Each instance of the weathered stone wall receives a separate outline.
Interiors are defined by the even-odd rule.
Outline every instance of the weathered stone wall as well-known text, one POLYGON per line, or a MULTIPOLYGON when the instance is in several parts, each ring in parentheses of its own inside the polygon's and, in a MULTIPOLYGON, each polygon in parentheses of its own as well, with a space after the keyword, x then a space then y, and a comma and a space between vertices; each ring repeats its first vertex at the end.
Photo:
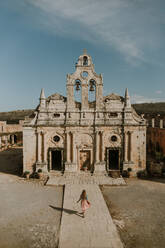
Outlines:
POLYGON ((141 128, 137 127, 132 127, 131 130, 132 133, 130 134, 132 135, 131 140, 131 155, 132 167, 130 165, 129 168, 134 168, 133 169, 134 173, 138 172, 137 171, 145 169, 146 165, 146 128, 142 127, 141 128))
POLYGON ((19 144, 22 143, 22 137, 23 125, 23 121, 19 121, 19 124, 7 124, 6 121, 0 121, 0 150, 4 150, 13 145, 19 143, 19 144))
POLYGON ((6 121, 0 121, 0 133, 4 133, 3 132, 7 133, 22 132, 23 130, 23 120, 22 122, 20 119, 19 124, 7 124, 6 121))
POLYGON ((36 134, 35 129, 30 127, 25 127, 23 133, 23 166, 24 164, 23 169, 25 171, 30 171, 32 172, 35 167, 36 161, 37 145, 36 138, 36 134))

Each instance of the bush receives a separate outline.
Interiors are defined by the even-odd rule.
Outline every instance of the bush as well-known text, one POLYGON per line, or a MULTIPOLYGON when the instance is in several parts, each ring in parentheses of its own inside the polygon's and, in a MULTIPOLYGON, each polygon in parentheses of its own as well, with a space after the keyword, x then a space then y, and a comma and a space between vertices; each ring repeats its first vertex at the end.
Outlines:
POLYGON ((37 172, 33 172, 30 177, 36 179, 40 178, 39 177, 37 172))
POLYGON ((129 177, 129 173, 128 170, 123 170, 122 172, 122 176, 128 178, 129 177))
POLYGON ((24 174, 26 175, 31 173, 29 171, 25 171, 24 174))
POLYGON ((23 174, 23 177, 26 178, 28 174, 29 176, 30 172, 29 171, 25 171, 23 174))
POLYGON ((163 157, 164 158, 161 152, 157 152, 156 151, 155 156, 157 162, 163 161, 163 157))
POLYGON ((137 177, 139 178, 143 178, 147 177, 147 171, 146 170, 142 170, 137 172, 137 177))
POLYGON ((31 173, 28 171, 26 171, 22 174, 25 176, 31 173))

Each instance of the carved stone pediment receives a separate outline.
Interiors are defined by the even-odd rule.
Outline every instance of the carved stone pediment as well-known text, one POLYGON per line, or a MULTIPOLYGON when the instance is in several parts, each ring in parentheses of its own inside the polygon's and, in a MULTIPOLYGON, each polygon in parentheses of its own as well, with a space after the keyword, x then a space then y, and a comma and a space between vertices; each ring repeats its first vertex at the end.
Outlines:
POLYGON ((111 100, 115 100, 124 101, 124 98, 123 97, 118 95, 114 93, 112 93, 109 95, 104 97, 104 101, 107 102, 111 100))
POLYGON ((47 98, 48 101, 53 100, 60 100, 65 102, 66 101, 66 97, 63 96, 57 93, 56 93, 52 95, 47 98))
POLYGON ((131 111, 132 109, 132 115, 133 119, 137 122, 141 122, 142 124, 142 121, 145 125, 146 124, 146 120, 137 114, 134 108, 132 106, 131 111))

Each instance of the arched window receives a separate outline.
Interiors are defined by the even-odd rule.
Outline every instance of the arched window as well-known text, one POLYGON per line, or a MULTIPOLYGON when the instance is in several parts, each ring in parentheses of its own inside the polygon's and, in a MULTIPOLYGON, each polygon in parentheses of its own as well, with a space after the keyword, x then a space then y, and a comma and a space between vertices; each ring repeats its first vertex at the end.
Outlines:
POLYGON ((87 66, 88 64, 88 60, 87 56, 84 56, 83 59, 83 66, 87 66))

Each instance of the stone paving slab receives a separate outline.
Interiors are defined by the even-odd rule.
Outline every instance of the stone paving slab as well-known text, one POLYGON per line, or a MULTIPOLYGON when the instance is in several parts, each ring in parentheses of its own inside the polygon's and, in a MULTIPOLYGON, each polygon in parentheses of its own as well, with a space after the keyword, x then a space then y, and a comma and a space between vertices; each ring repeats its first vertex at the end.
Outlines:
POLYGON ((63 212, 62 216, 60 233, 59 242, 59 248, 123 248, 123 245, 118 234, 116 227, 113 222, 99 187, 98 185, 87 184, 89 185, 66 185, 65 188, 64 197, 63 212), (86 189, 88 196, 89 201, 91 202, 91 206, 86 212, 85 218, 83 218, 78 214, 81 212, 80 201, 78 204, 77 201, 83 189, 86 189))
POLYGON ((122 177, 117 178, 113 178, 105 175, 93 175, 85 173, 64 173, 64 175, 60 174, 51 174, 50 172, 49 176, 50 178, 48 182, 47 181, 47 185, 65 185, 70 184, 68 185, 75 184, 86 184, 111 185, 126 185, 126 183, 122 177))

